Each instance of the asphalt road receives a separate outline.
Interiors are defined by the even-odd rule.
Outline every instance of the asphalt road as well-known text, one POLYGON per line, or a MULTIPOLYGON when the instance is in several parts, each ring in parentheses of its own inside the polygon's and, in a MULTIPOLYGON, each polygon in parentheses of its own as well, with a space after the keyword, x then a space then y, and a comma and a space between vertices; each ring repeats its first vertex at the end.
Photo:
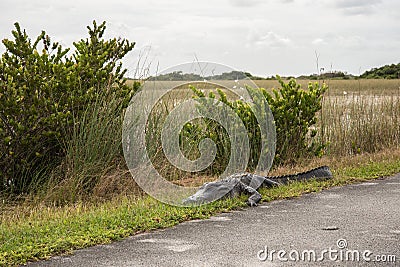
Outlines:
POLYGON ((400 266, 400 174, 389 178, 331 189, 318 193, 309 194, 294 199, 264 203, 257 207, 219 215, 207 220, 186 222, 175 227, 135 236, 107 245, 101 245, 77 251, 72 255, 61 257, 54 257, 50 260, 34 263, 30 266, 210 266, 400 266))

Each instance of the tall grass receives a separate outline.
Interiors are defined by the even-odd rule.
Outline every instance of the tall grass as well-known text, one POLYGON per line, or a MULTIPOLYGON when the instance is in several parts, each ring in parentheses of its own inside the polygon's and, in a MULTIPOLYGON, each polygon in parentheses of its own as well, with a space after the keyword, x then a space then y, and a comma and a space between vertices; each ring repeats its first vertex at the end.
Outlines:
MULTIPOLYGON (((330 96, 335 95, 343 95, 343 92, 360 94, 367 95, 391 95, 400 96, 400 80, 396 79, 389 80, 383 79, 360 79, 356 80, 325 80, 326 84, 329 86, 329 90, 326 94, 330 96)), ((256 80, 255 83, 260 87, 268 89, 272 88, 276 88, 279 86, 279 82, 276 80, 256 80)), ((297 80, 298 83, 302 85, 302 88, 306 88, 310 80, 297 80)), ((315 83, 315 80, 310 81, 315 83)))
MULTIPOLYGON (((373 153, 388 148, 396 148, 400 147, 400 80, 396 79, 391 80, 381 79, 360 79, 358 80, 326 80, 329 90, 325 94, 322 110, 319 119, 318 131, 321 142, 327 144, 326 152, 329 156, 336 157, 365 153, 373 153)), ((278 81, 272 80, 261 80, 254 82, 259 86, 268 89, 279 86, 278 81)), ((309 81, 307 80, 298 80, 297 82, 305 88, 309 81)))
POLYGON ((66 154, 63 162, 52 172, 50 181, 45 189, 45 198, 57 202, 74 202, 85 196, 91 194, 101 178, 114 170, 118 164, 122 154, 121 137, 123 116, 122 111, 123 100, 106 90, 97 96, 92 105, 87 107, 82 116, 74 118, 74 126, 70 138, 65 141, 65 148, 66 154))
POLYGON ((336 156, 351 155, 367 152, 372 153, 376 152, 385 148, 396 147, 400 147, 400 95, 387 95, 365 94, 360 95, 356 94, 348 94, 340 96, 329 96, 325 98, 322 111, 320 125, 320 132, 322 142, 327 144, 328 154, 336 156))

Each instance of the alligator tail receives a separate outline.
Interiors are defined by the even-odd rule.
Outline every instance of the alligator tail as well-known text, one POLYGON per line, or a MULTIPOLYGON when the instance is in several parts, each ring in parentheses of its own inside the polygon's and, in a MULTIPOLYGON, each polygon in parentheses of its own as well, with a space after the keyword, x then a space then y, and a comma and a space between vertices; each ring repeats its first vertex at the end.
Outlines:
POLYGON ((287 184, 293 181, 303 181, 313 179, 321 180, 325 180, 333 178, 333 176, 328 166, 322 166, 317 168, 307 171, 291 175, 275 176, 267 176, 266 178, 277 182, 281 184, 287 184))

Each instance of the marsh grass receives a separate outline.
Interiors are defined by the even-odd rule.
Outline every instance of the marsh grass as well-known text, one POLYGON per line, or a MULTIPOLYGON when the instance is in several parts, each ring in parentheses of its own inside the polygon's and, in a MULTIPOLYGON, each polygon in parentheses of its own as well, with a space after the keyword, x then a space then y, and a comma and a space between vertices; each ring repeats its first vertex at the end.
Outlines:
POLYGON ((379 151, 386 148, 398 148, 400 145, 400 96, 392 95, 358 95, 349 94, 340 96, 329 96, 325 98, 320 123, 320 135, 322 142, 328 144, 327 149, 327 154, 338 156, 359 154, 367 152, 372 153, 379 151))
MULTIPOLYGON (((64 142, 66 154, 62 163, 49 174, 50 178, 48 182, 42 188, 41 196, 45 201, 54 202, 59 204, 68 203, 73 203, 79 200, 93 195, 95 187, 99 192, 99 181, 107 183, 114 175, 118 171, 118 176, 124 176, 124 163, 121 154, 122 149, 121 142, 122 122, 123 118, 122 114, 122 99, 117 97, 108 90, 96 96, 92 106, 87 107, 82 116, 78 117, 74 117, 74 125, 68 139, 64 142)), ((118 184, 118 180, 114 179, 114 183, 118 184)), ((111 196, 113 191, 109 191, 111 196)))
MULTIPOLYGON (((398 148, 400 145, 400 80, 396 79, 391 80, 381 79, 360 79, 358 80, 327 80, 325 81, 329 88, 324 97, 323 106, 319 116, 319 121, 317 126, 320 142, 327 145, 325 152, 328 156, 337 157, 366 153, 374 153, 389 148, 398 148)), ((278 81, 270 80, 264 81, 255 81, 258 86, 270 89, 279 86, 278 81)), ((308 80, 297 80, 303 88, 307 88, 308 80)))
MULTIPOLYGON (((312 79, 311 82, 325 82, 329 87, 329 91, 325 94, 328 96, 341 95, 345 92, 350 93, 364 95, 391 95, 400 96, 400 79, 389 79, 391 80, 383 79, 355 79, 353 80, 323 80, 317 81, 312 79)), ((279 82, 275 80, 254 80, 255 84, 260 87, 268 89, 275 88, 279 87, 279 82)), ((297 82, 302 85, 302 88, 306 88, 310 80, 304 80, 298 79, 297 82)))
MULTIPOLYGON (((206 82, 187 83, 173 82, 163 82, 160 84, 174 89, 162 96, 159 102, 152 108, 146 126, 146 147, 151 160, 154 166, 160 174, 168 180, 179 183, 180 178, 193 177, 193 173, 181 169, 171 164, 165 155, 161 138, 163 127, 168 127, 165 122, 171 111, 186 100, 192 100, 194 95, 191 87, 195 85, 198 90, 204 92, 207 97, 209 92, 215 92, 215 89, 224 86, 219 84, 206 82)), ((179 136, 180 140, 180 148, 184 156, 191 160, 196 160, 201 156, 199 148, 199 140, 204 139, 208 135, 204 132, 212 128, 220 134, 218 140, 221 141, 218 145, 229 143, 229 138, 225 130, 221 127, 225 131, 218 131, 214 129, 220 127, 218 123, 213 123, 203 118, 197 118, 190 120, 192 126, 190 130, 186 127, 184 133, 179 136)), ((230 153, 229 148, 223 151, 228 153, 220 153, 216 160, 205 170, 199 176, 209 175, 214 175, 214 170, 226 168, 230 153), (224 158, 228 155, 228 159, 224 158)), ((229 90, 222 89, 230 99, 238 99, 239 97, 229 90)), ((150 90, 162 90, 155 87, 150 90)), ((185 112, 180 112, 185 117, 185 112)), ((188 125, 181 125, 183 128, 188 125)))

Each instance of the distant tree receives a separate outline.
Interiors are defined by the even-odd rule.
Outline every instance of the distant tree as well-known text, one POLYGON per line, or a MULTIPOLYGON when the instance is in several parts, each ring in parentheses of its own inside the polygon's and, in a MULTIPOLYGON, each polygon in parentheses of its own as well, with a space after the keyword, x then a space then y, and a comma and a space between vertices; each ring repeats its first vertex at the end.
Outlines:
POLYGON ((370 70, 366 71, 361 75, 360 76, 361 78, 372 79, 400 79, 400 62, 399 64, 395 64, 387 65, 377 68, 373 68, 370 70))
POLYGON ((237 80, 250 78, 251 79, 261 79, 263 78, 253 76, 249 73, 247 72, 235 71, 227 72, 220 74, 215 75, 207 76, 204 77, 198 74, 190 73, 183 73, 183 71, 174 71, 174 72, 163 74, 158 75, 154 77, 150 77, 149 80, 168 81, 201 81, 205 79, 208 80, 237 80))

